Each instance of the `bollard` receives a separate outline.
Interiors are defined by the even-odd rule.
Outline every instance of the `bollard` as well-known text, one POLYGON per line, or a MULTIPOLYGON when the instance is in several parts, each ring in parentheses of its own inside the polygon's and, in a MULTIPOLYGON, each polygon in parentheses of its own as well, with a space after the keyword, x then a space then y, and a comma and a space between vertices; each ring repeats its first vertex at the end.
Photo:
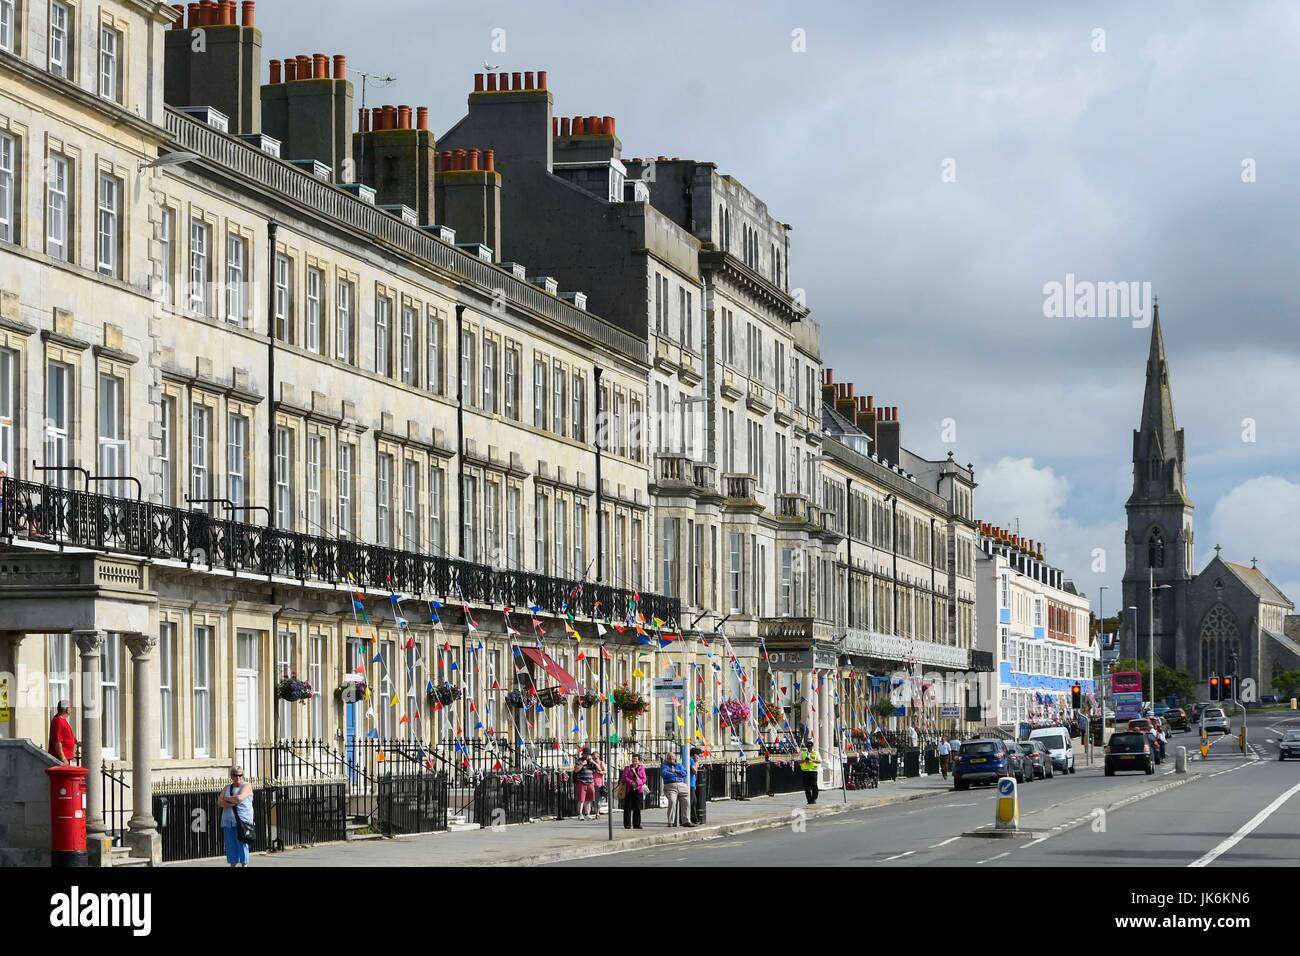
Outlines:
POLYGON ((1179 746, 1176 751, 1175 764, 1175 773, 1187 773, 1187 750, 1185 746, 1179 746))
POLYGON ((1009 830, 1014 831, 1019 829, 1019 812, 1017 784, 1014 778, 1005 777, 998 780, 998 797, 996 802, 995 825, 996 830, 1009 830))

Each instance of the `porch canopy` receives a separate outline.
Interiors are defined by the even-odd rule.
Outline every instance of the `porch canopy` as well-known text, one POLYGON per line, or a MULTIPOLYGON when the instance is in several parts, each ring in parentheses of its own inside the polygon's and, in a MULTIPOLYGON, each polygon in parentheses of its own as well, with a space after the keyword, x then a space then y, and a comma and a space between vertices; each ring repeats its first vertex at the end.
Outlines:
POLYGON ((578 681, 541 649, 537 648, 523 647, 521 652, 529 659, 539 666, 569 694, 579 694, 584 690, 578 681))

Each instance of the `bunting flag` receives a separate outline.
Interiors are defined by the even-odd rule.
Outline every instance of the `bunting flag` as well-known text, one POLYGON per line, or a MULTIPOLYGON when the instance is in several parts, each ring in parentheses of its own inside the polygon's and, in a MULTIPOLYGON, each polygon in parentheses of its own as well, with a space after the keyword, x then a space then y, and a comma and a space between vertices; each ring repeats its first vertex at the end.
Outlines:
POLYGON ((463 607, 464 616, 469 632, 475 632, 479 629, 477 623, 472 616, 469 604, 464 602, 463 607))

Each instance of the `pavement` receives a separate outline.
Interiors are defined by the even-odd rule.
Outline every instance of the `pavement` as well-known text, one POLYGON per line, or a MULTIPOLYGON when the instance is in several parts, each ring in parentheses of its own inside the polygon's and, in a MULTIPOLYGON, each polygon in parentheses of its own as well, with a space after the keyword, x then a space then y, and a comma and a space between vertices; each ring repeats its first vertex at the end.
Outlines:
POLYGON ((1196 733, 1174 734, 1167 759, 1153 776, 1132 773, 1106 777, 1099 758, 1091 767, 1080 758, 1077 772, 1019 786, 1021 825, 1030 835, 1016 840, 978 839, 962 835, 993 828, 995 794, 991 788, 946 793, 942 798, 810 820, 806 828, 772 828, 698 844, 654 847, 635 853, 618 853, 561 865, 612 866, 1020 866, 1043 867, 1076 866, 1294 866, 1300 846, 1300 762, 1279 762, 1276 742, 1286 728, 1300 727, 1300 717, 1272 717, 1257 722, 1252 714, 1249 750, 1243 755, 1234 736, 1213 737, 1208 759, 1200 759, 1196 733), (1176 774, 1173 755, 1179 745, 1188 748, 1188 773, 1176 774))
MULTIPOLYGON (((643 810, 643 831, 623 830, 621 811, 615 811, 613 837, 610 841, 606 816, 590 822, 572 819, 381 839, 322 844, 274 853, 254 853, 250 866, 262 867, 451 866, 532 866, 586 859, 602 855, 711 841, 772 828, 805 826, 811 821, 852 813, 856 814, 946 794, 952 785, 937 775, 882 782, 877 789, 853 791, 823 791, 817 804, 809 808, 802 792, 740 801, 722 800, 708 803, 706 824, 689 828, 667 828, 665 808, 643 810)), ((227 866, 223 857, 167 865, 178 866, 227 866)))

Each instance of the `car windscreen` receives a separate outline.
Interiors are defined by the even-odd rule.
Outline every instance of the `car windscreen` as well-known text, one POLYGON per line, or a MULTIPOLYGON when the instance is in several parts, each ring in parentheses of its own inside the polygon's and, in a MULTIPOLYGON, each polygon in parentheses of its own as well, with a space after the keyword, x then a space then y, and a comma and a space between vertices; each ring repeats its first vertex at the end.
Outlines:
POLYGON ((1063 734, 1039 736, 1035 738, 1041 746, 1049 750, 1066 749, 1067 745, 1063 734))
POLYGON ((1288 730, 1285 735, 1285 740, 1292 741, 1300 740, 1300 730, 1288 730))
POLYGON ((1038 752, 1038 747, 1034 744, 1026 742, 1020 742, 1018 745, 1020 751, 1026 754, 1032 754, 1038 752))
POLYGON ((1208 709, 1203 712, 1203 717, 1216 718, 1220 718, 1224 716, 1223 711, 1218 709, 1208 709))
POLYGON ((991 742, 976 742, 963 744, 961 750, 961 756, 980 755, 992 755, 998 752, 997 745, 991 742))
POLYGON ((1111 735, 1109 746, 1113 752, 1140 752, 1145 749, 1146 741, 1145 735, 1140 733, 1120 733, 1111 735))

